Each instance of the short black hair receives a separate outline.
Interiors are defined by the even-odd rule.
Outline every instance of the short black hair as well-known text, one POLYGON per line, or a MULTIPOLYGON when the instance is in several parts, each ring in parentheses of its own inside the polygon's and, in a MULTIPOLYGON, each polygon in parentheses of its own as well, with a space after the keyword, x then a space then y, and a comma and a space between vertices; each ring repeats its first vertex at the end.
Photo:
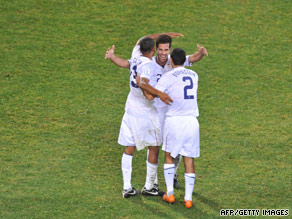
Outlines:
POLYGON ((161 35, 157 38, 156 43, 156 48, 158 48, 159 44, 165 44, 169 43, 169 48, 171 48, 172 38, 168 35, 164 34, 162 35, 161 35))
POLYGON ((144 38, 140 41, 140 52, 141 50, 142 54, 146 54, 152 51, 152 50, 154 46, 154 40, 152 38, 146 37, 144 38))
POLYGON ((186 60, 186 54, 184 50, 180 48, 177 48, 173 49, 173 50, 171 54, 171 57, 174 65, 183 65, 186 60))

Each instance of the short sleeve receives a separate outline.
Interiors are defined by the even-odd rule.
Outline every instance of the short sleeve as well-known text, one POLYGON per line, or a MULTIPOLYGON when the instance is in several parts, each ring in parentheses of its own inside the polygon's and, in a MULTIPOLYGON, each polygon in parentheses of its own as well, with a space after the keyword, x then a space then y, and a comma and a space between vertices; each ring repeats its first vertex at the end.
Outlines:
POLYGON ((141 78, 146 78, 150 80, 150 78, 153 74, 154 70, 154 66, 152 61, 150 62, 149 62, 145 64, 142 67, 141 65, 141 69, 140 73, 141 72, 140 74, 141 78))
POLYGON ((186 60, 183 66, 192 66, 193 63, 189 62, 189 59, 190 55, 188 55, 187 57, 186 55, 186 60))
POLYGON ((141 56, 142 54, 140 50, 140 45, 136 45, 133 49, 131 59, 138 56, 141 56))

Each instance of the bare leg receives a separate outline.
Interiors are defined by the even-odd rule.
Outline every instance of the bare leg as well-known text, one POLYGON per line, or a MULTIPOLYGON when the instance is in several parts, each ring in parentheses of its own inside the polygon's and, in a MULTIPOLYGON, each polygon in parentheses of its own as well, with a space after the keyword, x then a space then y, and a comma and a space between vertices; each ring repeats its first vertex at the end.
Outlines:
POLYGON ((185 173, 195 173, 194 160, 193 158, 189 157, 184 157, 185 173))
POLYGON ((130 155, 134 156, 132 155, 134 155, 135 147, 136 146, 126 146, 125 149, 124 153, 130 155))
POLYGON ((159 147, 157 146, 150 146, 148 147, 149 151, 148 162, 149 162, 153 164, 157 164, 158 162, 159 151, 159 147))

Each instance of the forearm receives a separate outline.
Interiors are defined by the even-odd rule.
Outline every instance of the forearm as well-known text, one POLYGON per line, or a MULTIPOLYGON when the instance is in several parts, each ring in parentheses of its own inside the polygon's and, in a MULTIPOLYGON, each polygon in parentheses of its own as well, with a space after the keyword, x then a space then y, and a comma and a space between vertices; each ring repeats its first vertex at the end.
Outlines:
POLYGON ((143 90, 142 90, 145 97, 149 100, 153 100, 155 97, 155 96, 143 90))
POLYGON ((192 54, 189 58, 189 62, 191 63, 199 61, 203 58, 204 54, 202 52, 198 51, 196 53, 192 54))
POLYGON ((130 66, 128 60, 126 60, 117 56, 113 55, 112 55, 110 59, 113 63, 120 67, 125 68, 129 68, 130 66))
POLYGON ((140 88, 145 92, 143 93, 147 93, 154 96, 154 97, 158 96, 159 97, 162 93, 162 92, 149 85, 149 84, 142 81, 140 81, 140 86, 139 84, 140 88))
POLYGON ((137 77, 137 82, 139 86, 142 90, 147 99, 151 100, 152 98, 148 95, 153 95, 153 99, 154 99, 154 97, 158 96, 162 101, 168 105, 172 105, 171 104, 173 101, 167 94, 160 91, 154 88, 148 84, 149 80, 145 78, 142 78, 141 81, 138 74, 137 77))

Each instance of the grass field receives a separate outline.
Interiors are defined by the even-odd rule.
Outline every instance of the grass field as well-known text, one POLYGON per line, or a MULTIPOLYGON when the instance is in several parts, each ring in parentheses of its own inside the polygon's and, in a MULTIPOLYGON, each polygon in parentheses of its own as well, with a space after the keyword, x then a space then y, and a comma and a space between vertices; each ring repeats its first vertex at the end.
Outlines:
MULTIPOLYGON (((0 196, 0 218, 218 218, 221 209, 289 209, 292 216, 292 84, 292 0, 264 0, 180 1, 128 0, 124 1, 62 0, 47 1, 43 0, 11 1, 0 0, 0 196), (178 202, 171 206, 162 202, 160 198, 139 196, 125 200, 121 197, 122 179, 120 164, 123 148, 117 144, 119 128, 129 87, 128 70, 119 68, 104 58, 105 50, 113 44, 116 48, 116 54, 126 59, 130 57, 133 46, 140 37, 149 34, 173 31, 183 33, 186 37, 173 40, 173 47, 183 47, 188 54, 194 53, 197 42, 208 49, 209 55, 192 67, 199 75, 198 103, 200 111, 201 157, 196 160, 196 183, 193 198, 195 208, 185 209, 182 204, 184 193, 183 165, 178 169, 181 188, 175 191, 178 202)), ((146 150, 134 154, 132 184, 140 190, 144 184, 146 173, 146 150)), ((160 187, 165 190, 162 167, 164 153, 160 153, 159 175, 160 187)))

